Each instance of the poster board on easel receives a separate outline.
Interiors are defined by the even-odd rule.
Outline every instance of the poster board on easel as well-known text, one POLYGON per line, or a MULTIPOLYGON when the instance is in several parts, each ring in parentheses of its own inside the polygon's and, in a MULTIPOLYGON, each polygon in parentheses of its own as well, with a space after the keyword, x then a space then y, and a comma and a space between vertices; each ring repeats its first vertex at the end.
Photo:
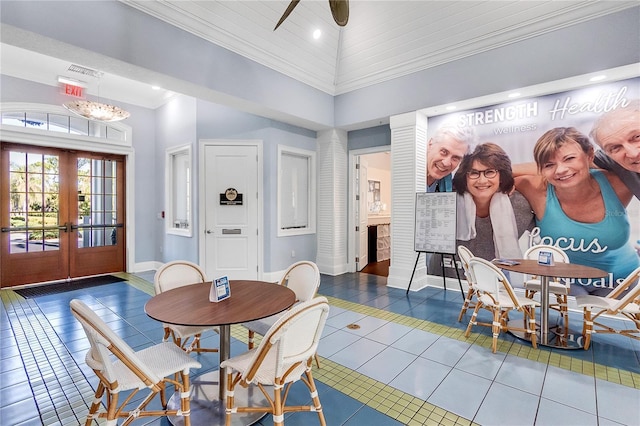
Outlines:
POLYGON ((417 193, 415 207, 415 221, 414 250, 417 252, 440 253, 456 255, 456 192, 437 192, 435 193, 417 193))

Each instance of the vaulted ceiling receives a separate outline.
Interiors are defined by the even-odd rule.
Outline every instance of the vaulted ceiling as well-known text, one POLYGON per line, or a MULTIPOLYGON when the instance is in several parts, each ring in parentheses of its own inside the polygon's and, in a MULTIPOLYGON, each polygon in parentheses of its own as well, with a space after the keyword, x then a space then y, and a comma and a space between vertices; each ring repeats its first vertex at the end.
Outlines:
POLYGON ((245 1, 170 1, 120 0, 129 5, 230 50, 332 95, 337 95, 485 51, 637 5, 637 1, 412 1, 350 0, 349 21, 345 27, 337 26, 332 17, 328 0, 302 0, 281 26, 274 31, 275 25, 291 0, 245 1), (315 29, 321 29, 322 37, 315 41, 311 35, 315 29))

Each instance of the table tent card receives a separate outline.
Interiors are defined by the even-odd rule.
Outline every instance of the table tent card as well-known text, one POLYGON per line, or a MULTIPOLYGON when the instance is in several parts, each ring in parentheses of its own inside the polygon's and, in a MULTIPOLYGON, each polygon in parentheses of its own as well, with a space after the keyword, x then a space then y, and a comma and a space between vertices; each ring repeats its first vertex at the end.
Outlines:
POLYGON ((551 252, 545 251, 540 251, 538 257, 538 264, 548 266, 552 266, 554 262, 553 261, 553 255, 551 252))
POLYGON ((230 297, 230 288, 229 281, 227 276, 224 276, 213 280, 209 296, 209 300, 212 302, 217 302, 221 301, 230 297))

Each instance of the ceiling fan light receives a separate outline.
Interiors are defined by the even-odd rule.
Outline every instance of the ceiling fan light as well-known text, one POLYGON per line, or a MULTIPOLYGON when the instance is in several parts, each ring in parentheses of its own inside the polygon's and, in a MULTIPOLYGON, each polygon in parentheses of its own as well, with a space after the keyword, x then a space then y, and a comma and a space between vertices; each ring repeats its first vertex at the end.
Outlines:
POLYGON ((63 106, 72 112, 85 118, 98 121, 109 122, 124 120, 130 116, 129 112, 119 107, 99 102, 81 100, 77 100, 64 103, 63 106))

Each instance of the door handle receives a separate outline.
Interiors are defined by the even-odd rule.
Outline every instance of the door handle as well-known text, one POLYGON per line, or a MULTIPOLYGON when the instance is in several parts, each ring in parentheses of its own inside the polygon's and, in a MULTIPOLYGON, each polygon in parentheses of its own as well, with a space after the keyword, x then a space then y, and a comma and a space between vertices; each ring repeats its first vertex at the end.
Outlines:
POLYGON ((25 226, 17 227, 4 227, 0 228, 0 232, 8 232, 35 231, 58 230, 62 230, 67 233, 71 228, 71 223, 69 222, 61 225, 45 226, 37 226, 33 227, 29 226, 29 227, 25 226))
POLYGON ((207 234, 211 234, 214 232, 210 230, 206 230, 205 233, 207 234))

